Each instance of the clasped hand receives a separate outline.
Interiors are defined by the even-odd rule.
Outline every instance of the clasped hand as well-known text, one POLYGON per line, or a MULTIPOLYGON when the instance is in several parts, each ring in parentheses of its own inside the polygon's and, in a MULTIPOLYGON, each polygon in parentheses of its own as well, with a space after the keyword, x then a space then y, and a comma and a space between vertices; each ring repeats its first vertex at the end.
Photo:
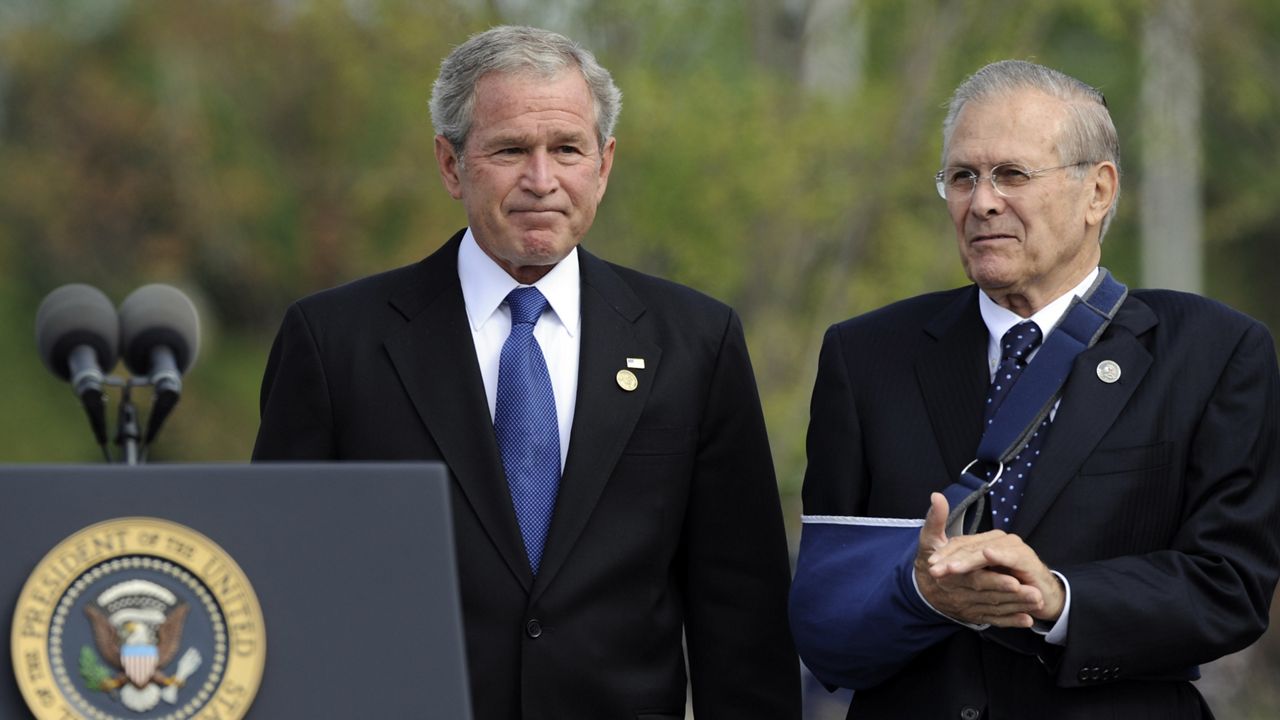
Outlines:
POLYGON ((972 535, 947 538, 945 528, 950 506, 942 493, 932 493, 930 508, 920 534, 919 550, 914 562, 915 575, 920 592, 933 608, 952 618, 969 624, 1029 628, 1037 621, 1056 622, 1062 612, 1065 596, 1061 582, 1020 537, 998 530, 972 535))

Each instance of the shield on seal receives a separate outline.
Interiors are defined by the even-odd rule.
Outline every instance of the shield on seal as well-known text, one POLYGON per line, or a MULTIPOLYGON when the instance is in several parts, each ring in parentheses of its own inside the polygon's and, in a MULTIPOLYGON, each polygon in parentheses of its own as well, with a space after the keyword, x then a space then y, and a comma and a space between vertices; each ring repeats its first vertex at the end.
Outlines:
POLYGON ((156 669, 158 658, 158 651, 156 646, 148 644, 126 644, 121 647, 121 663, 126 674, 132 683, 140 689, 146 687, 151 681, 156 669))

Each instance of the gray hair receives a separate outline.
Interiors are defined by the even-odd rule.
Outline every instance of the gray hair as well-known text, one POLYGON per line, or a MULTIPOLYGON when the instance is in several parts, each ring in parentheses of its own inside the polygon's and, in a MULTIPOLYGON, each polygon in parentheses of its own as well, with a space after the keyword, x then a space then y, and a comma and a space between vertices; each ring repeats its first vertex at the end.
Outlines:
POLYGON ((430 112, 435 131, 449 142, 460 159, 472 125, 476 84, 488 73, 526 73, 549 78, 575 66, 582 74, 593 96, 597 138, 602 147, 611 136, 621 108, 621 94, 608 71, 599 64, 592 53, 564 36, 550 31, 525 26, 498 26, 474 35, 453 50, 443 61, 439 75, 434 83, 430 103, 430 112))
MULTIPOLYGON (((1069 110, 1069 119, 1057 140, 1057 150, 1061 164, 1113 162, 1119 172, 1120 158, 1118 135, 1101 91, 1059 71, 1030 62, 1015 60, 1003 60, 983 67, 966 79, 953 93, 943 125, 942 163, 946 163, 952 136, 960 112, 970 102, 981 102, 1008 96, 1018 91, 1030 89, 1037 90, 1066 103, 1069 110)), ((1101 226, 1099 240, 1104 236, 1116 212, 1120 192, 1117 185, 1117 194, 1101 226)), ((1084 176, 1083 168, 1073 168, 1077 178, 1084 176)))

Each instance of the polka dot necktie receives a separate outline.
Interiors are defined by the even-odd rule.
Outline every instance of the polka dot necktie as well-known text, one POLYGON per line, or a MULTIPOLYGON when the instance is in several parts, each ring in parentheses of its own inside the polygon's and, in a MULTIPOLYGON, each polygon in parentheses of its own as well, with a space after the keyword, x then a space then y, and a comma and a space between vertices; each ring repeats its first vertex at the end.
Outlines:
MULTIPOLYGON (((1049 423, 1047 414, 1027 443, 1012 460, 1006 463, 1001 479, 990 491, 990 500, 993 528, 1008 531, 1020 504, 1031 471, 1038 458, 1049 423)), ((995 414, 1026 366, 1029 357, 1043 339, 1042 333, 1033 321, 1024 321, 1010 329, 1003 337, 1001 343, 1002 356, 989 389, 984 415, 984 427, 991 424, 995 414)), ((985 472, 988 481, 995 476, 998 466, 989 466, 985 472)))
POLYGON ((546 362, 534 334, 534 327, 549 303, 536 287, 514 289, 507 297, 512 317, 512 329, 501 350, 494 420, 494 428, 516 515, 532 571, 537 574, 546 537, 554 510, 560 477, 560 443, 554 396, 546 362))

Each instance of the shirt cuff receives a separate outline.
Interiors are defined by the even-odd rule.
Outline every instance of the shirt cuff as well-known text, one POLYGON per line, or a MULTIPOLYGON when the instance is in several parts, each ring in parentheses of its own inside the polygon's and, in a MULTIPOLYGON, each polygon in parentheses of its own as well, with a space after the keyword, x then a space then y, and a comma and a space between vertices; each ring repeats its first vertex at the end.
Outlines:
POLYGON ((1033 631, 1043 636, 1046 643, 1064 647, 1067 639, 1067 632, 1069 624, 1069 615, 1071 604, 1071 594, 1069 581, 1060 572, 1050 571, 1063 583, 1065 595, 1063 609, 1057 621, 1050 626, 1047 622, 1037 621, 1033 626, 1033 631))
MULTIPOLYGON (((930 604, 920 591, 914 570, 913 568, 911 572, 912 583, 919 599, 932 611, 941 617, 951 622, 976 631, 983 631, 989 628, 990 624, 971 624, 951 617, 939 611, 930 604)), ((1063 615, 1065 616, 1065 606, 1063 615)))

